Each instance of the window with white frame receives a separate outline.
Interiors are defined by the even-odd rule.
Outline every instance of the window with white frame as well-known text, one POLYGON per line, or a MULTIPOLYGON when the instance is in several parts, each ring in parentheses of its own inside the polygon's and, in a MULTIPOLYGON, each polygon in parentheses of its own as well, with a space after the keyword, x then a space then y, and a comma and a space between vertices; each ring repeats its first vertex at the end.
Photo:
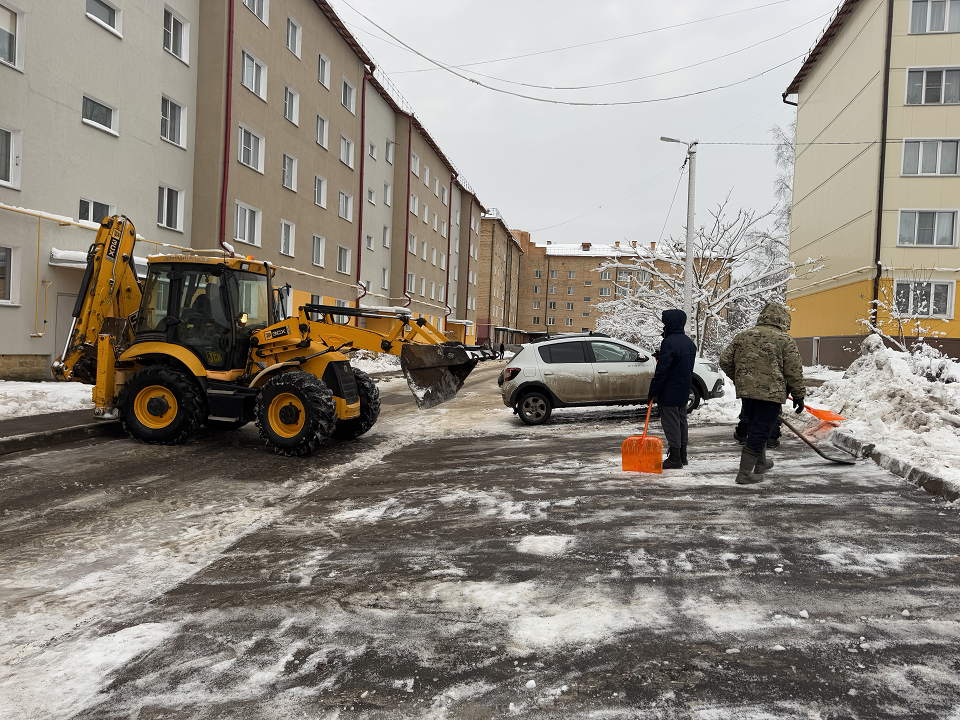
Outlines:
POLYGON ((280 247, 280 253, 292 257, 295 253, 295 225, 285 220, 281 220, 280 247))
POLYGON ((960 32, 960 0, 917 0, 913 0, 911 9, 910 34, 916 34, 950 32, 960 32))
POLYGON ((350 269, 351 253, 350 249, 342 246, 338 246, 337 253, 337 273, 350 274, 350 269))
POLYGON ((383 226, 382 237, 382 244, 384 248, 389 248, 391 243, 391 230, 389 226, 383 226))
POLYGON ((430 170, 428 166, 424 164, 423 175, 423 181, 425 186, 429 187, 430 183, 430 170))
POLYGON ((414 292, 415 288, 415 273, 407 273, 406 284, 406 291, 410 293, 414 292))
POLYGON ((104 218, 113 214, 113 206, 109 204, 89 199, 81 198, 79 204, 78 220, 100 224, 104 218))
POLYGON ((23 63, 22 32, 22 12, 3 3, 0 7, 0 61, 15 67, 21 67, 23 63))
POLYGON ((381 289, 388 290, 389 288, 389 268, 381 268, 381 289))
POLYGON ((340 161, 352 169, 354 166, 354 143, 345 136, 341 135, 341 140, 340 161))
POLYGON ((327 208, 327 180, 321 176, 315 176, 315 204, 323 208, 327 208))
POLYGON ((583 301, 585 302, 589 302, 591 301, 591 297, 589 296, 583 296, 583 301))
POLYGON ((599 291, 599 296, 604 297, 610 297, 611 295, 611 288, 600 288, 599 291))
POLYGON ((113 107, 86 95, 82 96, 82 118, 83 122, 116 135, 118 132, 118 117, 119 113, 117 109, 113 107))
POLYGON ((956 218, 957 212, 952 210, 901 210, 898 237, 898 246, 954 246, 956 242, 956 218))
POLYGON ((442 220, 440 224, 440 233, 441 237, 446 238, 447 236, 447 222, 442 220))
POLYGON ((339 194, 338 213, 340 217, 348 221, 352 222, 353 204, 353 197, 341 190, 339 194))
POLYGON ((15 188, 20 188, 20 151, 22 135, 21 131, 8 128, 0 127, 0 185, 15 188))
POLYGON ((113 33, 122 37, 122 12, 117 6, 110 2, 103 0, 86 0, 86 16, 113 33))
POLYGON ((282 158, 282 185, 286 188, 296 192, 297 188, 297 159, 283 153, 282 158))
POLYGON ((374 237, 371 235, 366 235, 366 241, 365 239, 366 247, 369 251, 374 249, 374 237))
POLYGON ((411 254, 416 255, 418 246, 418 243, 416 235, 411 233, 408 237, 408 252, 411 254))
POLYGON ((264 24, 268 24, 269 4, 269 0, 243 0, 243 2, 264 24))
POLYGON ((557 302, 555 301, 551 301, 549 302, 548 303, 548 310, 556 310, 557 308, 557 302))
POLYGON ((425 262, 427 259, 427 254, 428 244, 426 240, 421 240, 421 259, 425 262))
POLYGON ((318 267, 324 267, 325 261, 325 238, 320 236, 314 235, 313 238, 313 249, 312 264, 318 267))
POLYGON ((14 267, 18 264, 20 248, 0 246, 0 303, 7 304, 19 304, 19 268, 14 267))
POLYGON ((260 60, 250 53, 245 50, 242 53, 242 69, 241 84, 263 100, 266 101, 267 68, 260 60))
POLYGON ((913 317, 952 317, 953 297, 956 283, 950 281, 895 279, 895 304, 898 312, 913 317))
POLYGON ((189 23, 180 15, 170 8, 165 6, 163 20, 164 31, 163 36, 163 49, 170 53, 185 63, 189 63, 189 23))
POLYGON ((460 210, 457 210, 455 214, 455 224, 460 227, 460 210))
POLYGON ((445 286, 441 283, 438 287, 438 300, 443 303, 445 299, 445 286))
POLYGON ((385 159, 388 163, 393 164, 394 160, 395 144, 393 141, 387 140, 385 143, 385 159))
POLYGON ((383 188, 383 201, 386 206, 392 206, 392 187, 389 183, 384 183, 383 188))
POLYGON ((581 316, 585 318, 590 317, 590 312, 583 312, 581 316))
POLYGON ((292 18, 288 16, 287 20, 286 37, 286 48, 290 51, 298 58, 300 58, 301 50, 301 26, 292 18))
POLYGON ((436 282, 431 280, 430 285, 430 294, 429 296, 431 300, 437 299, 436 298, 436 282))
POLYGON ((551 326, 555 325, 555 318, 553 317, 548 317, 547 320, 547 325, 551 326))
POLYGON ((440 190, 439 179, 435 177, 434 182, 434 192, 435 196, 439 197, 440 195, 440 190))
POLYGON ((573 325, 573 319, 571 318, 566 318, 565 321, 565 326, 569 327, 573 325))
POLYGON ((438 256, 438 252, 436 246, 431 249, 431 264, 435 266, 437 265, 438 256))
POLYGON ((566 305, 566 310, 573 310, 574 308, 574 303, 572 302, 567 302, 566 305))
POLYGON ((158 207, 157 224, 163 227, 174 230, 181 230, 181 193, 177 190, 160 184, 158 191, 158 207))
POLYGON ((568 271, 568 279, 575 279, 575 271, 568 271))
POLYGON ((299 102, 300 94, 288 86, 285 86, 284 103, 284 117, 289 121, 295 125, 299 125, 299 102))
POLYGON ((432 216, 432 229, 436 232, 438 229, 438 215, 435 211, 432 216))
POLYGON ((537 300, 538 301, 533 301, 533 309, 540 309, 541 307, 541 301, 537 300))
POLYGON ((318 56, 318 80, 323 86, 329 90, 330 86, 330 69, 331 67, 329 58, 321 52, 318 56))
POLYGON ((342 98, 341 96, 342 105, 350 111, 350 112, 355 114, 355 107, 356 91, 354 86, 345 78, 343 78, 342 85, 342 98))
POLYGON ((429 210, 428 206, 425 202, 423 205, 423 217, 422 219, 424 223, 427 223, 429 214, 429 210))
POLYGON ((592 285, 592 281, 590 280, 585 280, 584 282, 584 286, 588 286, 588 287, 592 285))
POLYGON ((958 171, 958 139, 950 140, 904 140, 902 175, 956 175, 958 171))
POLYGON ((441 270, 446 270, 446 254, 444 253, 440 253, 439 265, 441 270))
POLYGON ((371 159, 376 160, 377 158, 377 145, 371 141, 368 148, 368 153, 371 159))
POLYGON ((181 147, 184 145, 183 140, 182 125, 183 109, 179 104, 166 97, 162 97, 161 102, 161 137, 165 140, 181 147))
POLYGON ((533 316, 532 319, 532 324, 535 325, 539 325, 540 323, 541 318, 538 316, 533 316))
POLYGON ((419 198, 415 194, 411 193, 410 198, 410 212, 417 215, 419 211, 419 198))
POLYGON ((929 104, 955 104, 960 103, 960 68, 943 68, 941 69, 924 69, 910 70, 907 74, 907 83, 906 104, 910 105, 929 104))
POLYGON ((329 123, 325 118, 318 114, 317 117, 317 143, 322 147, 326 149, 328 148, 329 123))
POLYGON ((371 188, 367 188, 367 200, 369 204, 376 205, 376 200, 375 191, 371 188))
POLYGON ((553 285, 549 286, 549 294, 556 294, 557 292, 557 286, 553 285))
POLYGON ((426 278, 421 276, 420 281, 420 287, 419 292, 420 296, 425 297, 426 295, 426 278))
POLYGON ((415 176, 420 177, 420 159, 415 153, 411 153, 411 171, 415 176))
POLYGON ((601 280, 611 280, 612 276, 611 271, 606 270, 608 271, 601 271, 601 280))
POLYGON ((260 246, 261 229, 261 211, 237 200, 235 204, 234 229, 233 238, 238 241, 256 246, 260 246))

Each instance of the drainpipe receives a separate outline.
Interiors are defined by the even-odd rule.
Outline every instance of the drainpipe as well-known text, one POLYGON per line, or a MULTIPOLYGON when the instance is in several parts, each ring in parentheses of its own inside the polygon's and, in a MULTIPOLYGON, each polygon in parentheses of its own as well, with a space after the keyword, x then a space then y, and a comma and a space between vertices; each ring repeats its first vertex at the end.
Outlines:
MULTIPOLYGON (((468 320, 469 304, 470 266, 470 262, 472 258, 470 237, 472 230, 472 209, 474 197, 471 193, 470 197, 469 212, 468 219, 470 220, 470 224, 468 228, 468 249, 467 272, 467 291, 465 301, 467 306, 464 311, 464 320, 468 320)), ((474 326, 475 324, 475 340, 476 338, 476 318, 475 316, 474 326)), ((461 222, 462 220, 462 199, 461 201, 461 222)))
POLYGON ((544 306, 544 327, 547 337, 549 337, 549 327, 547 324, 547 307, 549 303, 548 296, 549 298, 549 291, 550 261, 549 252, 546 253, 547 261, 547 275, 544 279, 545 283, 542 287, 547 287, 547 292, 543 294, 545 295, 544 306))
POLYGON ((782 94, 782 102, 785 104, 790 105, 796 107, 798 106, 798 103, 787 100, 787 95, 789 94, 785 92, 783 93, 782 94))
POLYGON ((220 216, 219 241, 220 246, 230 257, 234 257, 234 251, 225 241, 227 201, 231 139, 232 135, 232 91, 235 0, 229 0, 226 82, 226 101, 224 127, 224 141, 222 182, 220 216))
POLYGON ((409 218, 410 212, 409 207, 410 199, 412 148, 412 113, 408 117, 408 162, 406 168, 406 173, 407 177, 406 188, 407 210, 404 212, 406 217, 404 239, 407 244, 404 253, 404 268, 402 282, 403 294, 406 301, 403 307, 409 307, 412 303, 412 298, 406 288, 407 282, 407 275, 409 252, 409 218))
MULTIPOLYGON (((363 211, 366 200, 364 171, 366 150, 365 139, 365 101, 367 80, 373 78, 369 72, 365 72, 363 76, 361 98, 361 137, 360 180, 358 220, 357 263, 356 278, 357 284, 362 290, 356 301, 356 307, 360 308, 360 300, 368 293, 360 278, 362 260, 363 220, 363 211)), ((359 327, 360 318, 356 317, 355 322, 359 327)))
POLYGON ((488 313, 487 317, 488 337, 491 342, 491 348, 493 343, 493 336, 492 307, 493 264, 495 252, 495 225, 491 223, 491 242, 490 267, 488 285, 488 313))
POLYGON ((876 268, 876 273, 873 286, 874 316, 875 323, 879 314, 877 304, 882 273, 881 252, 882 217, 884 193, 884 182, 887 136, 889 97, 889 88, 894 0, 887 0, 887 20, 882 110, 880 152, 876 228, 874 255, 874 264, 876 268))
POLYGON ((449 304, 449 282, 451 258, 450 247, 451 249, 452 225, 452 192, 455 180, 455 174, 451 172, 451 178, 448 193, 448 199, 447 248, 446 265, 445 306, 447 311, 444 317, 444 325, 446 328, 446 319, 451 314, 452 310, 449 304))

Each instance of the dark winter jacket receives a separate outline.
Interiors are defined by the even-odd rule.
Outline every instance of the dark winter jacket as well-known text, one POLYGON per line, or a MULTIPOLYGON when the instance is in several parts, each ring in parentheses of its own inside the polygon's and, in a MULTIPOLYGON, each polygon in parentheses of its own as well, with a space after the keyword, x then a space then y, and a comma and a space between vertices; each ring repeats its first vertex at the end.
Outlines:
POLYGON ((796 343, 788 333, 791 322, 790 313, 784 305, 770 302, 759 315, 756 327, 739 333, 721 355, 720 366, 735 384, 737 397, 774 402, 781 404, 785 403, 788 391, 796 399, 801 399, 806 395, 801 360, 796 343))
POLYGON ((655 373, 648 394, 648 399, 655 397, 660 405, 673 406, 686 406, 691 388, 697 349, 693 341, 685 335, 684 328, 686 321, 686 314, 680 310, 665 310, 662 315, 664 339, 661 346, 655 373))

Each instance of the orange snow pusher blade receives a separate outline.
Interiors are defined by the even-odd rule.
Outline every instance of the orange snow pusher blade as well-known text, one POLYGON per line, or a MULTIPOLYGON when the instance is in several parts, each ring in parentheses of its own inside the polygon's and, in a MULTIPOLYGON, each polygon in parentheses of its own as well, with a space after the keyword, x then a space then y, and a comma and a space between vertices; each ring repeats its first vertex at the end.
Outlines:
POLYGON ((643 436, 630 436, 622 444, 622 470, 655 474, 662 474, 663 444, 661 438, 653 436, 647 437, 647 431, 652 403, 648 407, 643 436))
POLYGON ((820 420, 826 422, 835 422, 839 423, 847 419, 835 412, 827 410, 815 408, 805 404, 804 408, 809 413, 820 420))

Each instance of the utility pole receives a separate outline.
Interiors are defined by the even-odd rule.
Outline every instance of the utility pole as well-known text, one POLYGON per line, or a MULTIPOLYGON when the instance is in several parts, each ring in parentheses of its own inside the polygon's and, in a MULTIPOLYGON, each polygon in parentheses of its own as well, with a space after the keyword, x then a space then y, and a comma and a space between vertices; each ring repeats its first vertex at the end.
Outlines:
POLYGON ((686 332, 697 343, 696 325, 693 321, 693 288, 694 266, 694 229, 695 207, 695 187, 697 140, 688 143, 681 140, 665 137, 661 137, 661 141, 682 144, 688 146, 686 161, 689 165, 688 190, 688 199, 686 231, 684 290, 684 311, 687 317, 686 332))

